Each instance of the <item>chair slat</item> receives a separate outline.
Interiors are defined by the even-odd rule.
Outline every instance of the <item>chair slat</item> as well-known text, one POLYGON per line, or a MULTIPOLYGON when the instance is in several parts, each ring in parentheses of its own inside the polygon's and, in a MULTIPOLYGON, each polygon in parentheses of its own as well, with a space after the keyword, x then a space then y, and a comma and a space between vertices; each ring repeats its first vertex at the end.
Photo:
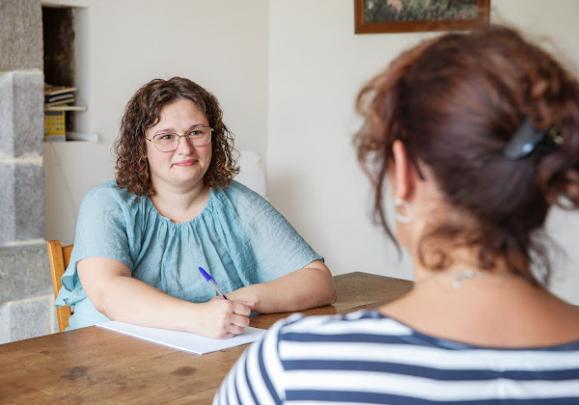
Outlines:
MULTIPOLYGON (((48 254, 54 295, 56 297, 61 287, 61 278, 66 269, 70 261, 73 245, 62 246, 61 242, 57 240, 47 241, 48 254)), ((69 306, 57 307, 57 318, 60 332, 64 331, 68 324, 71 313, 71 310, 69 306)))

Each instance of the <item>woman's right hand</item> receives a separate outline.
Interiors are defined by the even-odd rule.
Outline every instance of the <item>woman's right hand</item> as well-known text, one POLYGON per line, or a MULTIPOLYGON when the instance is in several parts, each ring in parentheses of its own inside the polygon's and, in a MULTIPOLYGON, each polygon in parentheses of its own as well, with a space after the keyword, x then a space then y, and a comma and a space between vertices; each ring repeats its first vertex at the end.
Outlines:
POLYGON ((216 297, 211 300, 201 304, 195 304, 199 306, 199 316, 196 323, 191 329, 192 332, 197 333, 214 338, 226 338, 241 334, 249 324, 249 318, 253 304, 239 301, 226 300, 220 297, 216 297))

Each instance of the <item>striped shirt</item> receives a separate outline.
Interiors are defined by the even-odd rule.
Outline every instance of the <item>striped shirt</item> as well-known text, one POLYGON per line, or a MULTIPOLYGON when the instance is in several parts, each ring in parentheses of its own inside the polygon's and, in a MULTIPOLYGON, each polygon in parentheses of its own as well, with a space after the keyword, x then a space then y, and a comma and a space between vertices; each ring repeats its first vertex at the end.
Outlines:
POLYGON ((263 339, 253 344, 242 356, 223 382, 214 400, 214 405, 231 404, 393 404, 427 404, 446 403, 475 405, 484 404, 579 404, 579 342, 547 347, 515 349, 487 348, 437 338, 418 332, 403 324, 376 311, 360 311, 351 314, 305 318, 298 314, 276 323, 263 339))

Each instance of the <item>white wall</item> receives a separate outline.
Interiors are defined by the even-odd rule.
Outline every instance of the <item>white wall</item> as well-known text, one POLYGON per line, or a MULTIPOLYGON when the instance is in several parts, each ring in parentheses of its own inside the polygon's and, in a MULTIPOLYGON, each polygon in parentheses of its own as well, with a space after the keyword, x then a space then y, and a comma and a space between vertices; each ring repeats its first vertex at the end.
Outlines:
POLYGON ((89 9, 89 43, 90 55, 88 80, 89 92, 88 102, 91 112, 87 127, 101 134, 108 143, 116 136, 120 117, 125 104, 138 87, 155 77, 168 78, 179 75, 185 76, 199 83, 218 97, 225 113, 225 122, 240 134, 238 141, 239 146, 264 152, 266 132, 267 24, 267 0, 229 1, 201 0, 173 0, 169 1, 147 0, 92 0, 89 9))
MULTIPOLYGON (((398 263, 395 253, 379 230, 369 224, 369 188, 357 165, 350 137, 358 121, 353 110, 354 98, 362 83, 388 64, 401 50, 414 44, 429 34, 398 34, 354 35, 353 1, 349 0, 270 0, 269 60, 268 189, 273 203, 282 210, 312 245, 324 255, 334 272, 341 273, 357 270, 407 278, 412 278, 408 259, 398 263)), ((530 33, 550 36, 563 51, 579 63, 579 26, 574 19, 579 13, 579 1, 565 0, 549 3, 538 0, 493 0, 493 18, 508 21, 530 33)), ((559 262, 559 271, 553 287, 556 293, 579 305, 579 254, 576 247, 579 241, 579 215, 556 212, 550 223, 556 237, 568 252, 571 261, 559 262)))
POLYGON ((185 76, 199 83, 218 97, 224 111, 224 121, 237 136, 236 144, 239 149, 250 149, 265 156, 267 119, 267 42, 268 0, 223 1, 207 0, 44 0, 43 4, 54 4, 80 6, 75 13, 79 21, 77 25, 78 79, 80 103, 88 106, 88 113, 78 113, 79 126, 82 131, 99 133, 102 144, 71 143, 47 145, 45 158, 46 196, 46 238, 72 241, 74 220, 79 203, 86 191, 96 184, 113 177, 114 162, 110 152, 112 143, 117 134, 122 111, 127 101, 140 86, 154 78, 169 78, 176 75, 185 76))
POLYGON ((395 260, 380 231, 368 222, 369 191, 365 179, 357 168, 351 137, 356 121, 353 109, 355 95, 361 84, 404 48, 416 42, 418 36, 401 34, 379 35, 354 35, 353 2, 348 0, 295 0, 291 1, 271 0, 270 5, 270 42, 268 154, 268 186, 273 203, 284 212, 312 245, 323 255, 334 272, 341 273, 357 270, 406 277, 411 274, 395 260))

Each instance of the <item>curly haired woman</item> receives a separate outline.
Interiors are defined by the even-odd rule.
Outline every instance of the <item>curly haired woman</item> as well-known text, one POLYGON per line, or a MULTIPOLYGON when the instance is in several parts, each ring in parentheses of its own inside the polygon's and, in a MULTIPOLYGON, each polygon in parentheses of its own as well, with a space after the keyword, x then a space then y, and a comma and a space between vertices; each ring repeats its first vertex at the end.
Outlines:
POLYGON ((321 258, 264 198, 231 178, 238 172, 232 156, 232 137, 222 120, 222 112, 216 98, 200 86, 187 79, 176 77, 169 80, 152 80, 137 91, 126 107, 117 144, 116 180, 93 188, 84 199, 78 216, 73 253, 70 264, 62 278, 62 286, 56 305, 70 305, 73 309, 68 329, 87 326, 110 319, 148 326, 187 331, 213 337, 227 337, 242 333, 253 310, 263 313, 300 310, 333 302, 336 294, 331 274, 321 258), (228 299, 218 296, 197 270, 199 266, 208 269, 228 299))

